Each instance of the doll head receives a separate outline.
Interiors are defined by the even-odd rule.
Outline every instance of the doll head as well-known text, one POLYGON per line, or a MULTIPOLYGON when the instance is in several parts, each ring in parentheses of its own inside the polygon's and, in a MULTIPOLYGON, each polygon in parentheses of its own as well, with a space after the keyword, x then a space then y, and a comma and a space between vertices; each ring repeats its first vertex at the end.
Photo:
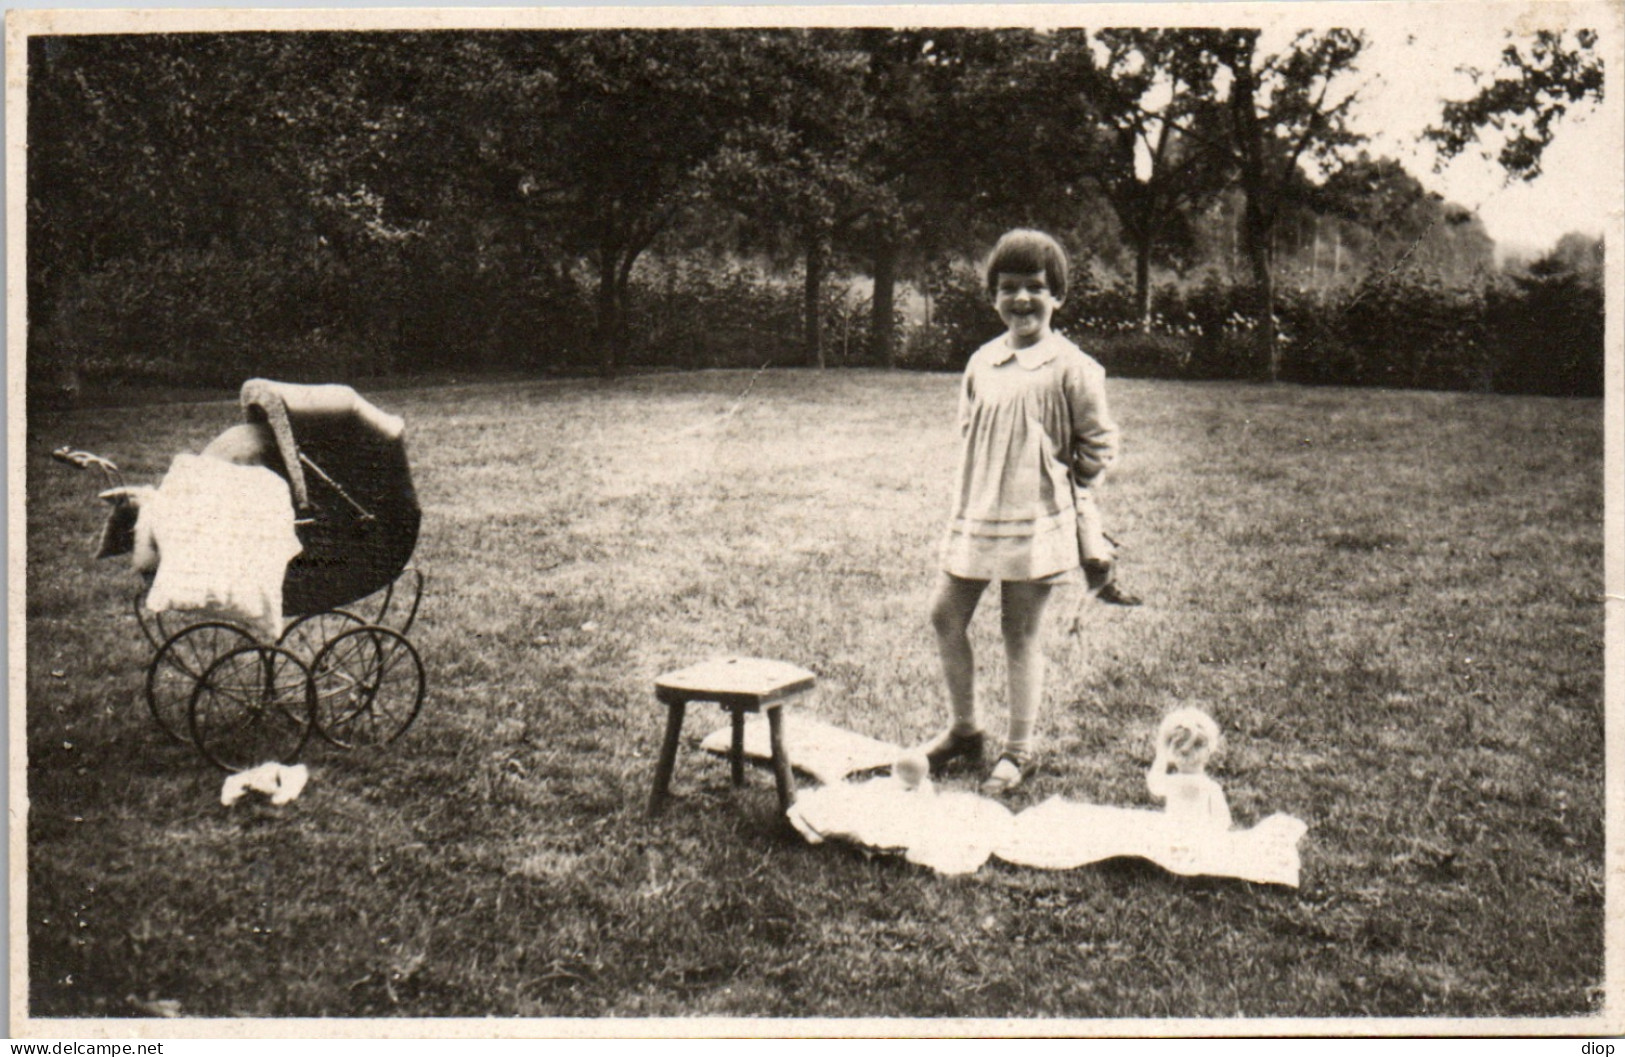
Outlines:
POLYGON ((1194 708, 1183 708, 1173 711, 1164 717, 1158 729, 1156 746, 1158 758, 1170 763, 1181 773, 1201 773, 1222 744, 1216 722, 1204 711, 1194 708))
POLYGON ((921 787, 929 771, 929 764, 923 753, 909 752, 899 757, 893 764, 892 772, 904 789, 912 791, 921 787))

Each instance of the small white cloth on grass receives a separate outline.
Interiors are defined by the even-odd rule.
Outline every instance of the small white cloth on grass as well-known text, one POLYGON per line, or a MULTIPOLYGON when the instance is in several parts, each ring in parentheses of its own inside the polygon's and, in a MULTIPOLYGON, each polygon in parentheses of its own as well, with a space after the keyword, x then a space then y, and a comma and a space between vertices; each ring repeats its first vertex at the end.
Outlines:
POLYGON ((285 765, 274 761, 226 777, 220 799, 223 806, 232 806, 249 790, 267 795, 273 805, 281 806, 297 798, 307 783, 309 774, 305 764, 285 765))
POLYGON ((293 507, 286 481, 271 470, 187 454, 177 455, 158 490, 141 504, 137 533, 157 548, 158 567, 144 604, 155 613, 177 610, 215 616, 244 624, 263 641, 275 642, 283 629, 282 590, 288 562, 302 550, 295 532, 293 507))
POLYGON ((811 844, 834 838, 874 851, 904 855, 908 861, 947 874, 972 873, 988 860, 995 846, 1004 839, 1012 820, 1008 809, 996 801, 972 793, 939 789, 928 780, 913 790, 892 776, 857 782, 839 782, 800 793, 786 813, 791 823, 811 844))
POLYGON ((1298 886, 1300 873, 1298 843, 1308 829, 1304 822, 1287 814, 1271 814, 1249 830, 1177 825, 1161 810, 1119 808, 1070 802, 1055 796, 1018 814, 993 855, 1009 863, 1047 869, 1069 869, 1114 857, 1143 857, 1176 874, 1232 877, 1252 882, 1298 886))
MULTIPOLYGON (((800 711, 783 716, 784 747, 793 767, 827 785, 841 781, 846 775, 890 766, 904 750, 900 747, 831 725, 800 711)), ((753 759, 766 760, 771 758, 770 733, 766 715, 746 716, 743 746, 744 754, 753 759)), ((701 741, 701 749, 725 757, 730 751, 732 739, 731 725, 710 733, 701 741)))

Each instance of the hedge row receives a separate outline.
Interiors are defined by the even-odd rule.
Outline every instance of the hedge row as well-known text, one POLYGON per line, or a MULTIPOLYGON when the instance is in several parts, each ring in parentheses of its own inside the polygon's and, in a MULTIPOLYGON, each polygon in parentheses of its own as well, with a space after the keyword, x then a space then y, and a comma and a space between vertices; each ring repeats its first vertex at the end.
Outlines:
MULTIPOLYGON (((201 252, 108 267, 74 286, 62 326, 30 336, 30 393, 49 391, 65 383, 103 388, 131 382, 231 386, 252 374, 307 381, 424 372, 512 369, 581 372, 593 370, 593 290, 581 276, 527 271, 524 262, 495 261, 475 274, 448 268, 433 254, 355 259, 270 257, 247 261, 201 252)), ((1570 272, 1499 278, 1479 288, 1451 288, 1414 276, 1388 275, 1334 294, 1283 290, 1276 303, 1284 380, 1310 384, 1367 385, 1591 396, 1602 394, 1604 305, 1600 286, 1570 272)), ((627 314, 622 363, 631 368, 794 365, 807 363, 800 278, 773 278, 743 265, 676 261, 639 266, 627 314)), ((1083 280, 1056 321, 1119 377, 1256 379, 1268 373, 1254 342, 1256 323, 1250 290, 1217 284, 1158 290, 1149 331, 1137 320, 1131 289, 1083 280)), ((998 323, 974 278, 962 276, 932 293, 928 324, 898 322, 896 365, 912 369, 959 370, 975 347, 998 332, 998 323)), ((870 306, 831 282, 820 305, 826 364, 868 365, 870 306)))
MULTIPOLYGON (((1337 292, 1281 291, 1275 303, 1282 380, 1308 384, 1399 387, 1598 397, 1603 392, 1605 307, 1600 285, 1572 272, 1501 277, 1478 288, 1449 287, 1415 275, 1385 275, 1337 292)), ((1116 376, 1196 379, 1254 379, 1267 376, 1268 365, 1256 342, 1258 319, 1252 290, 1210 282, 1186 291, 1168 287, 1156 292, 1150 329, 1139 320, 1131 289, 1119 286, 1074 291, 1057 317, 1057 326, 1089 350, 1116 376)), ((969 282, 944 291, 935 299, 932 323, 907 335, 907 364, 926 369, 953 369, 998 328, 982 294, 969 282)))

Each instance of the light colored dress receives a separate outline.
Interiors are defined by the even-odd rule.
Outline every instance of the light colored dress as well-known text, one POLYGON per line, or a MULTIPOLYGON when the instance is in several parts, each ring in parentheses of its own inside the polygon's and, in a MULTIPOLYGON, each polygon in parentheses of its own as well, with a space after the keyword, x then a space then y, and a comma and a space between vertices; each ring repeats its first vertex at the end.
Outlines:
POLYGON ((1003 335, 974 352, 965 370, 960 401, 962 448, 955 500, 940 557, 943 570, 965 579, 1032 581, 1071 576, 1080 564, 1073 482, 1092 483, 1117 457, 1119 433, 1107 407, 1104 368, 1065 337, 1053 333, 1033 346, 1014 350, 1003 335))

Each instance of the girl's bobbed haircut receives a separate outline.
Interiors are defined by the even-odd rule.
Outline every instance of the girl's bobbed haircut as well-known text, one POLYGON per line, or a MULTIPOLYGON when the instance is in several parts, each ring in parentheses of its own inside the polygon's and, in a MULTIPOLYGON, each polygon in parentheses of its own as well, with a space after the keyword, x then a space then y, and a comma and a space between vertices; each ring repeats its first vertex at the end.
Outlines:
POLYGON ((1065 300, 1068 286, 1068 260, 1065 252, 1054 238, 1043 232, 1030 229, 1014 229, 1001 236, 987 258, 984 271, 985 286, 990 297, 996 294, 997 277, 1000 273, 1029 274, 1043 270, 1049 289, 1057 300, 1065 300))

